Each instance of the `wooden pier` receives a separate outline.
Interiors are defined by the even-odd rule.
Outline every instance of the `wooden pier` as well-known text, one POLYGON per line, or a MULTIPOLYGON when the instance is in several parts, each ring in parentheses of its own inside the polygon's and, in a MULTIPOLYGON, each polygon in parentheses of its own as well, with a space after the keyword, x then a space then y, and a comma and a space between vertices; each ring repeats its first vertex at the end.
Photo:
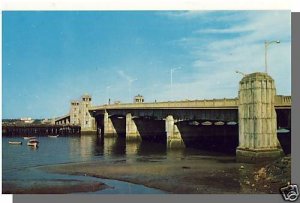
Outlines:
POLYGON ((7 124, 2 126, 2 135, 5 136, 17 136, 38 135, 80 135, 81 133, 81 127, 76 125, 55 125, 35 124, 27 124, 21 125, 7 124))

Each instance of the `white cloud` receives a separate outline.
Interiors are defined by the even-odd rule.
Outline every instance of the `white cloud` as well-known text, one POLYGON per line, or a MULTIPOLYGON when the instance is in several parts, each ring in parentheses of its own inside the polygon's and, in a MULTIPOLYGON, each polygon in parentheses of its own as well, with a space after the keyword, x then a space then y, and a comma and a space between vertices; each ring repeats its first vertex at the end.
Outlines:
MULTIPOLYGON (((281 40, 280 44, 270 45, 268 51, 268 61, 269 73, 275 80, 277 87, 277 93, 286 95, 291 94, 291 65, 290 54, 291 43, 290 39, 291 35, 290 12, 286 11, 265 11, 249 12, 248 11, 233 14, 236 19, 239 15, 243 21, 237 23, 233 23, 230 18, 226 18, 226 14, 220 16, 228 27, 213 28, 205 27, 195 31, 193 37, 185 37, 177 41, 178 45, 189 49, 191 54, 194 58, 193 64, 195 73, 191 78, 189 82, 182 84, 178 83, 173 85, 176 90, 176 99, 195 98, 214 98, 233 97, 237 96, 238 90, 238 83, 242 76, 235 74, 236 70, 247 73, 264 71, 264 40, 281 40), (209 38, 206 34, 217 34, 218 38, 209 38), (236 35, 227 37, 227 34, 236 35)), ((168 93, 167 85, 165 88, 167 92, 162 93, 161 97, 165 98, 168 93)), ((177 14, 185 17, 188 13, 177 14)))
POLYGON ((127 74, 122 70, 118 70, 117 72, 119 75, 130 83, 131 82, 136 80, 138 79, 135 79, 127 74))
POLYGON ((216 11, 206 11, 194 10, 190 10, 188 11, 175 11, 163 12, 159 12, 160 15, 167 16, 167 17, 176 19, 181 18, 192 19, 190 18, 204 17, 204 16, 214 12, 216 11))

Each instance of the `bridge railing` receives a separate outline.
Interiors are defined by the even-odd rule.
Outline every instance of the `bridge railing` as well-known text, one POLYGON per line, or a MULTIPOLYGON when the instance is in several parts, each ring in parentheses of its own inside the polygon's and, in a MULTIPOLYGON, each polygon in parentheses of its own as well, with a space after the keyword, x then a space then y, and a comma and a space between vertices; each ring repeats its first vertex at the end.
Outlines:
POLYGON ((89 109, 90 111, 94 110, 105 109, 112 109, 133 108, 140 108, 138 109, 149 108, 157 109, 164 108, 210 108, 208 107, 223 108, 230 107, 237 108, 238 104, 238 100, 237 98, 229 99, 225 98, 223 99, 202 100, 194 100, 192 101, 188 100, 172 102, 164 102, 144 103, 132 103, 120 104, 116 104, 97 106, 92 107, 89 109))
MULTIPOLYGON (((89 108, 90 111, 96 110, 115 109, 136 109, 134 108, 141 109, 163 109, 165 108, 170 109, 175 108, 173 109, 188 108, 238 108, 239 102, 238 98, 225 98, 223 99, 200 100, 195 100, 173 101, 164 102, 142 103, 127 103, 121 104, 123 103, 98 106, 94 106, 89 108)), ((275 106, 291 106, 291 96, 287 96, 277 95, 275 99, 275 106)))

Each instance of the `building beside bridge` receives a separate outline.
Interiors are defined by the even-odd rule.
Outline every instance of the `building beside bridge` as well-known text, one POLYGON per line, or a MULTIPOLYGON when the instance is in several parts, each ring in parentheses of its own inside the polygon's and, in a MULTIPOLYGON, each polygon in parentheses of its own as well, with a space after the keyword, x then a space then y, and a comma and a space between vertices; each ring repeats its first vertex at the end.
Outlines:
POLYGON ((81 131, 95 131, 96 127, 95 126, 95 119, 93 118, 89 112, 89 108, 93 107, 92 106, 92 99, 90 95, 86 94, 84 94, 81 98, 81 100, 72 100, 70 104, 70 111, 68 115, 63 116, 56 119, 55 124, 59 124, 62 125, 66 124, 75 125, 81 126, 81 131))

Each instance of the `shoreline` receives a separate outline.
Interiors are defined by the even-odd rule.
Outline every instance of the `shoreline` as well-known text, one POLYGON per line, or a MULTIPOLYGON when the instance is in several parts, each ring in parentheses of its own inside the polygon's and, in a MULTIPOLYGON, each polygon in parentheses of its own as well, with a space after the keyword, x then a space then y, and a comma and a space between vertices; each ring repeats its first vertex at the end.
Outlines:
POLYGON ((189 158, 170 160, 150 160, 141 162, 129 160, 92 161, 81 163, 72 163, 38 167, 45 172, 73 175, 83 175, 100 178, 123 181, 136 184, 143 185, 147 187, 161 190, 168 193, 183 194, 275 194, 279 194, 279 188, 285 185, 290 179, 290 166, 287 166, 285 173, 279 177, 274 176, 274 169, 268 171, 275 163, 257 165, 240 163, 236 163, 232 158, 224 157, 220 157, 216 159, 205 159, 198 157, 194 158, 189 158))
POLYGON ((2 185, 2 193, 5 194, 66 194, 82 192, 92 192, 106 189, 111 188, 102 182, 90 181, 70 180, 60 179, 53 180, 25 180, 27 181, 21 180, 3 180, 2 185))

